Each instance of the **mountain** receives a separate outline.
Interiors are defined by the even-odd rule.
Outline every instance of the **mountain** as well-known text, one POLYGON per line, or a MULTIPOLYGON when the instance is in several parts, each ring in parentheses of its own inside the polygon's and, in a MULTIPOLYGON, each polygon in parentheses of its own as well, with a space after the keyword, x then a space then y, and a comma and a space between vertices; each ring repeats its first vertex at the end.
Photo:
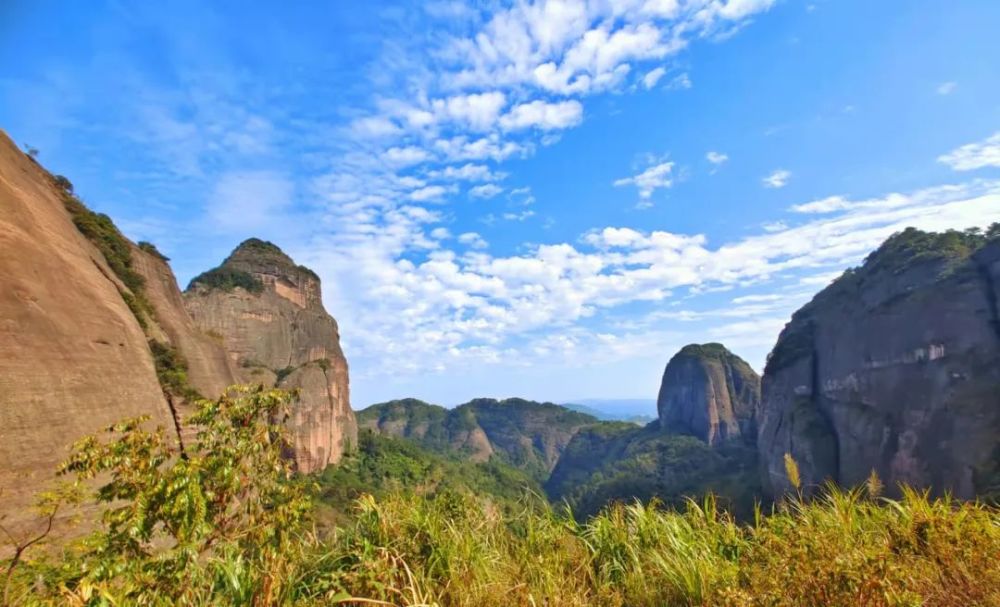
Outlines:
POLYGON ((473 462, 487 461, 494 455, 540 480, 546 478, 574 434, 581 428, 598 422, 594 417, 567 409, 558 405, 513 398, 505 400, 476 399, 450 410, 414 399, 399 400, 373 405, 357 413, 359 428, 375 430, 384 435, 410 439, 425 447, 439 452, 452 451, 466 454, 473 462))
POLYGON ((301 388, 302 398, 292 411, 291 423, 300 470, 314 470, 339 457, 345 443, 355 440, 353 416, 347 403, 347 367, 339 348, 336 323, 322 310, 317 279, 274 250, 245 243, 222 270, 250 282, 238 285, 197 283, 191 293, 182 296, 166 258, 151 243, 134 243, 125 238, 108 216, 91 211, 75 194, 70 179, 49 173, 0 131, 0 326, 0 514, 6 527, 15 528, 31 516, 29 507, 35 493, 48 486, 74 440, 97 433, 126 418, 149 416, 150 424, 165 428, 181 450, 191 437, 184 420, 198 397, 214 398, 236 381, 274 382, 274 376, 255 375, 234 352, 253 341, 266 355, 286 342, 292 344, 279 366, 283 386, 301 388), (241 302, 242 306, 212 305, 221 300, 241 302))
POLYGON ((754 415, 760 400, 760 379, 748 364, 720 344, 687 345, 675 354, 666 365, 658 398, 658 420, 640 428, 624 423, 606 423, 582 428, 568 444, 545 486, 551 500, 565 500, 581 515, 593 514, 609 502, 656 498, 673 505, 681 504, 684 498, 712 492, 721 496, 725 505, 741 516, 749 516, 760 494, 755 446, 754 415))
POLYGON ((207 334, 218 336, 243 383, 258 383, 298 391, 299 399, 289 422, 293 440, 293 455, 298 471, 313 472, 337 461, 351 444, 357 445, 357 429, 349 401, 348 367, 339 343, 339 327, 322 305, 320 279, 313 271, 297 264, 273 243, 252 238, 243 242, 217 267, 194 278, 183 296, 185 306, 195 324, 207 334))
POLYGON ((714 447, 695 437, 665 433, 656 421, 642 428, 626 422, 606 422, 581 429, 571 440, 545 484, 550 500, 567 502, 578 516, 591 516, 610 502, 627 502, 656 498, 668 505, 681 507, 686 498, 700 496, 710 492, 720 496, 723 506, 745 519, 752 515, 754 502, 760 495, 755 449, 741 441, 730 441, 714 447))
POLYGON ((1000 317, 997 304, 1000 288, 1000 225, 995 223, 985 235, 977 231, 928 233, 910 228, 893 236, 867 258, 861 267, 846 272, 793 315, 770 355, 764 372, 758 443, 766 487, 773 495, 789 490, 782 458, 789 452, 798 463, 803 484, 811 490, 827 478, 847 487, 860 483, 874 470, 893 494, 901 482, 966 499, 979 495, 1000 494, 1000 317))
POLYGON ((52 479, 58 463, 66 456, 69 443, 85 434, 94 433, 126 417, 149 415, 155 424, 173 428, 172 414, 158 379, 136 294, 144 281, 132 267, 132 248, 107 217, 89 212, 72 194, 72 187, 50 175, 0 131, 0 329, 0 510, 0 515, 9 514, 8 525, 26 517, 32 493, 52 479))
POLYGON ((657 403, 660 426, 664 431, 692 435, 711 445, 741 437, 752 443, 755 439, 754 417, 760 401, 761 381, 759 376, 744 360, 733 354, 720 343, 687 345, 673 356, 665 368, 657 403))

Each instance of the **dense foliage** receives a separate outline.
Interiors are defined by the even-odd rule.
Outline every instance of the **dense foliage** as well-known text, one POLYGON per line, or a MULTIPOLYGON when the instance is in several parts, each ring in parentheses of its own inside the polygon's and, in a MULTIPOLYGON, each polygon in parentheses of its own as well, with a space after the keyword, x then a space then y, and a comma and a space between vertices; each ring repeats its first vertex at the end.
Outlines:
POLYGON ((580 428, 598 422, 594 417, 550 403, 542 403, 516 398, 501 400, 480 398, 448 410, 416 399, 403 399, 370 406, 357 414, 359 426, 373 428, 390 435, 410 439, 427 449, 443 454, 481 455, 488 450, 491 456, 525 472, 539 483, 543 482, 548 476, 557 445, 562 444, 580 428))
POLYGON ((145 278, 133 268, 132 252, 128 241, 117 228, 109 216, 91 211, 72 193, 71 184, 68 189, 62 189, 63 202, 79 232, 97 247, 114 273, 129 290, 121 293, 123 298, 144 329, 148 324, 147 317, 153 317, 152 307, 145 295, 145 278))
POLYGON ((575 435, 545 485, 552 500, 565 500, 579 516, 592 515, 610 503, 639 499, 645 502, 654 498, 669 506, 682 506, 688 497, 713 493, 720 496, 720 505, 743 519, 751 517, 760 494, 755 450, 738 441, 731 441, 714 448, 694 437, 668 434, 661 431, 656 423, 641 429, 625 422, 613 423, 606 422, 585 428, 575 435))
POLYGON ((216 401, 201 401, 199 411, 187 421, 197 430, 197 440, 182 457, 162 428, 148 429, 145 418, 124 421, 108 429, 108 440, 88 436, 77 443, 60 471, 81 483, 96 480, 98 488, 93 498, 103 511, 98 530, 66 549, 59 561, 38 560, 12 571, 9 584, 23 583, 11 599, 24 604, 116 605, 214 605, 224 598, 226 605, 274 605, 292 580, 285 575, 309 505, 302 488, 290 480, 291 468, 281 454, 286 445, 280 420, 287 414, 288 393, 256 387, 234 387, 216 401))
POLYGON ((248 272, 222 266, 199 274, 190 281, 188 289, 196 285, 211 289, 218 289, 226 291, 231 291, 238 287, 252 293, 260 293, 263 289, 263 283, 256 277, 248 272))
POLYGON ((369 430, 361 430, 358 449, 348 454, 337 466, 328 468, 315 477, 320 516, 325 520, 343 520, 356 500, 366 494, 381 498, 397 492, 432 497, 451 492, 490 497, 498 505, 509 506, 530 495, 541 496, 543 490, 534 480, 524 473, 496 459, 480 463, 474 463, 455 453, 440 453, 426 449, 411 441, 390 438, 379 435, 369 430))
POLYGON ((170 345, 151 338, 147 343, 153 356, 158 381, 165 393, 191 400, 201 398, 200 394, 193 388, 189 381, 187 362, 177 349, 170 345))

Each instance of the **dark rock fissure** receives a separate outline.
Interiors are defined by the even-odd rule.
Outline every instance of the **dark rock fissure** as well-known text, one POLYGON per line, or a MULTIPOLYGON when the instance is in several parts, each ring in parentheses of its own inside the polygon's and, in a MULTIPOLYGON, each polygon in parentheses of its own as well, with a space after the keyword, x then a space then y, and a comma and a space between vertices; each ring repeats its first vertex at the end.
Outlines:
POLYGON ((989 268, 984 264, 975 259, 975 265, 978 272, 985 285, 985 291, 988 305, 989 305, 990 320, 989 322, 994 331, 994 335, 1000 342, 1000 310, 998 306, 996 286, 989 268))

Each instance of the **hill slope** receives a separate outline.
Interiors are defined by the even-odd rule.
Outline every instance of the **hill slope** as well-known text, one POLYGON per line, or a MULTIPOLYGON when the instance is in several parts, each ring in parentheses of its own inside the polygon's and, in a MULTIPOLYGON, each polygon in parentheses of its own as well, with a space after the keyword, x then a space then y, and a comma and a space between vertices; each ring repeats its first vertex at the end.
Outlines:
POLYGON ((359 427, 375 430, 384 435, 410 439, 427 448, 441 452, 451 451, 464 454, 475 462, 484 462, 495 456, 526 472, 539 481, 544 480, 555 465, 562 451, 578 429, 597 422, 596 418, 550 403, 542 403, 513 398, 501 401, 490 399, 476 399, 450 410, 414 399, 397 400, 374 405, 357 413, 359 427))

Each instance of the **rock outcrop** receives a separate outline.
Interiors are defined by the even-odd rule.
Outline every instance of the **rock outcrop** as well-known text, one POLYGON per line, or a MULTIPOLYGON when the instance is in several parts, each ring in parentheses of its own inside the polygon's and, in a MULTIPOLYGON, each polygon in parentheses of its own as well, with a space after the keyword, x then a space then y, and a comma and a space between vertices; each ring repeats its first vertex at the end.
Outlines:
POLYGON ((74 440, 100 431, 122 418, 149 415, 154 423, 170 429, 174 422, 158 380, 144 330, 128 302, 136 298, 99 249, 73 222, 91 219, 113 231, 111 221, 91 213, 87 218, 74 217, 66 206, 67 190, 0 132, 0 489, 0 515, 10 515, 5 524, 15 526, 30 513, 28 506, 35 491, 46 486, 74 440))
POLYGON ((754 417, 760 402, 761 378, 745 361, 716 342, 702 345, 693 344, 686 346, 671 358, 664 371, 657 403, 660 428, 667 432, 692 435, 712 446, 727 440, 739 438, 753 442, 755 437, 754 417))
POLYGON ((206 333, 219 339, 228 353, 232 367, 242 381, 299 390, 300 400, 292 409, 288 424, 293 438, 293 456, 298 470, 306 473, 322 469, 339 460, 344 451, 356 442, 356 424, 350 407, 347 363, 340 347, 338 325, 322 306, 319 277, 309 269, 297 265, 275 245, 255 238, 241 243, 220 266, 193 279, 184 295, 185 307, 197 326, 206 333))
POLYGON ((789 489, 783 462, 784 453, 790 453, 798 463, 803 484, 809 491, 828 478, 848 487, 862 482, 874 469, 892 494, 900 482, 966 498, 1000 491, 1000 317, 997 303, 1000 295, 1000 226, 995 225, 986 236, 973 232, 924 233, 911 228, 890 238, 857 269, 847 272, 796 313, 781 334, 765 368, 758 443, 766 488, 778 495, 789 489))

